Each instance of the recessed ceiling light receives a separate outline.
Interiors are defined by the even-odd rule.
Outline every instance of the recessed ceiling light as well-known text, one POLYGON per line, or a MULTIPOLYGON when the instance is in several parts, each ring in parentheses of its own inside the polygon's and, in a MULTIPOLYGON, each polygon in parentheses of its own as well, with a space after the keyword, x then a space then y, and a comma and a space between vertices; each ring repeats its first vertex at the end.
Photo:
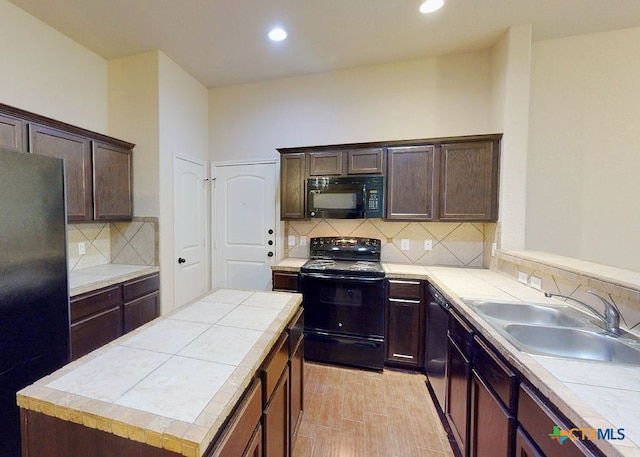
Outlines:
POLYGON ((423 3, 422 3, 419 9, 421 13, 426 14, 434 12, 438 10, 443 6, 444 2, 444 0, 427 0, 423 3))
POLYGON ((273 41, 281 41, 287 38, 287 33, 284 29, 277 27, 275 28, 274 28, 268 33, 268 37, 273 41))

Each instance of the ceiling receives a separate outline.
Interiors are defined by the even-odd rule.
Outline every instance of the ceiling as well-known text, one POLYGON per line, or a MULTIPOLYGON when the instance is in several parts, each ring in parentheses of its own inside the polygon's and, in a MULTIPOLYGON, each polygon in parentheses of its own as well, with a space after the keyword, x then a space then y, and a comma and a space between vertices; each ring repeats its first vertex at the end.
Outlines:
POLYGON ((422 0, 8 0, 106 59, 120 57, 160 49, 205 86, 212 87, 322 72, 345 68, 479 49, 488 47, 511 25, 532 24, 534 41, 565 36, 640 26, 640 0, 448 0, 440 11, 430 15, 422 15, 417 11, 422 0), (270 42, 265 35, 275 24, 288 29, 289 39, 278 43, 270 42))

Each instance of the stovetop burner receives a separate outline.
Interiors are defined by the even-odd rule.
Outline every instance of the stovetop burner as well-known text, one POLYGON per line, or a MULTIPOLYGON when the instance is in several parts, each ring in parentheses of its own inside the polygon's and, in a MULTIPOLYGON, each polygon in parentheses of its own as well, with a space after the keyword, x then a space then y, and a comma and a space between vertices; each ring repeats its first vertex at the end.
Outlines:
POLYGON ((320 237, 311 239, 310 253, 312 257, 301 268, 302 273, 315 273, 371 277, 384 277, 384 271, 380 261, 380 240, 369 238, 350 237, 346 238, 338 237, 320 237))

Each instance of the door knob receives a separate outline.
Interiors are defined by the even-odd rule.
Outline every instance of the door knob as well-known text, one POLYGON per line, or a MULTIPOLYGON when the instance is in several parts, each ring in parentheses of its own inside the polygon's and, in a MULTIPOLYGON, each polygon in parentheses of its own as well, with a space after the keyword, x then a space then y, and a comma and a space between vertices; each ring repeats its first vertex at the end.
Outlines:
POLYGON ((267 257, 272 257, 274 255, 273 252, 269 251, 267 255, 269 256, 267 257))
POLYGON ((268 231, 268 235, 269 233, 270 235, 274 233, 273 229, 269 229, 268 231))
POLYGON ((181 264, 186 263, 186 259, 181 257, 178 258, 178 263, 181 264))

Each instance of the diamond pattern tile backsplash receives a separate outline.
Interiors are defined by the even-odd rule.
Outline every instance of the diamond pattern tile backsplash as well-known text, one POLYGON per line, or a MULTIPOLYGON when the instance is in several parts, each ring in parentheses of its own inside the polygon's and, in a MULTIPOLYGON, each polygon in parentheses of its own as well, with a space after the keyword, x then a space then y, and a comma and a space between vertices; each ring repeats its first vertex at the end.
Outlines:
POLYGON ((485 247, 485 223, 418 222, 392 222, 379 219, 314 219, 301 221, 290 221, 285 224, 285 242, 291 235, 295 236, 295 246, 285 246, 285 256, 297 258, 306 258, 310 255, 308 242, 312 237, 327 236, 354 236, 376 238, 382 240, 382 251, 381 256, 383 262, 409 263, 423 265, 439 265, 469 267, 482 267, 485 247), (425 240, 431 240, 432 250, 425 250, 425 240), (408 240, 408 249, 403 251, 402 240, 408 240), (301 244, 300 236, 305 236, 307 240, 306 246, 301 244))
POLYGON ((135 218, 130 222, 104 223, 69 223, 67 231, 68 237, 68 250, 69 270, 75 270, 110 263, 137 265, 158 265, 158 247, 157 218, 135 218), (84 243, 85 249, 84 255, 79 253, 80 243, 84 243))

